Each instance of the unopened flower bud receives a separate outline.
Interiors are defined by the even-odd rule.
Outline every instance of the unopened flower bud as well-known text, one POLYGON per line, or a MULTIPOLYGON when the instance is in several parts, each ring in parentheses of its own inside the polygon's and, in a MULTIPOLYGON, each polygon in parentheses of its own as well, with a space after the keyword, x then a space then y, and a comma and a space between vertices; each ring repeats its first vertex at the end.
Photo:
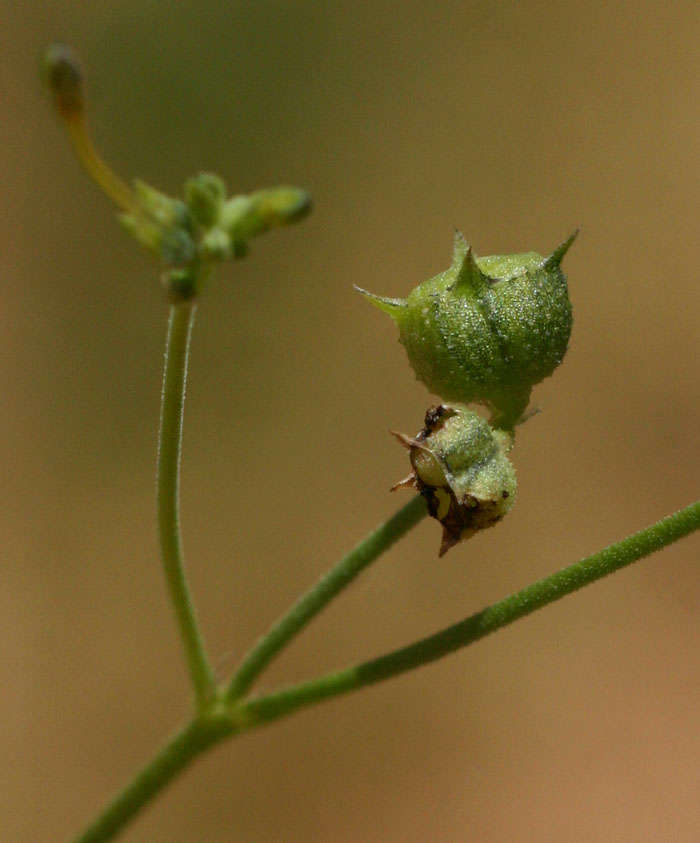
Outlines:
POLYGON ((149 249, 157 253, 168 265, 183 265, 189 263, 194 259, 197 250, 192 234, 192 221, 189 210, 186 204, 159 191, 142 181, 134 180, 133 187, 135 202, 134 210, 120 216, 120 221, 135 238, 149 249))
POLYGON ((307 191, 294 187, 278 187, 257 191, 249 195, 232 197, 223 207, 220 226, 225 229, 235 243, 244 243, 253 237, 265 232, 274 227, 290 224, 300 220, 311 211, 311 199, 307 191))
POLYGON ((83 83, 83 75, 79 61, 73 50, 67 46, 60 44, 54 44, 49 47, 44 56, 43 63, 43 71, 46 82, 53 96, 54 102, 59 113, 66 120, 81 116, 84 108, 83 83))
POLYGON ((233 252, 232 246, 229 235, 225 231, 215 226, 203 235, 199 245, 199 251, 202 259, 208 261, 221 261, 230 258, 233 252))
POLYGON ((198 293, 198 283, 207 275, 213 264, 231 258, 242 258, 247 252, 249 239, 272 228, 297 221, 309 212, 312 202, 306 191, 293 187, 276 187, 226 199, 226 185, 218 175, 205 172, 188 179, 184 187, 184 201, 164 194, 142 181, 135 180, 132 187, 123 181, 101 157, 94 145, 85 119, 81 69, 76 56, 71 49, 62 45, 54 45, 48 49, 44 58, 44 74, 78 159, 95 182, 120 207, 120 222, 138 241, 160 257, 165 266, 163 282, 174 300, 190 299, 198 293))
POLYGON ((482 529, 492 526, 502 519, 514 503, 517 487, 515 470, 507 455, 512 446, 512 436, 506 431, 493 429, 484 418, 463 405, 440 405, 427 410, 424 428, 413 438, 395 433, 401 443, 408 448, 412 469, 411 474, 394 486, 416 488, 426 499, 430 515, 441 522, 443 530, 440 557, 456 544, 482 529))
POLYGON ((222 178, 212 173, 203 172, 185 182, 184 190, 185 200, 193 217, 198 224, 207 230, 218 222, 226 195, 226 188, 222 178))
POLYGON ((298 221, 307 216, 311 209, 311 197, 305 190, 295 187, 285 186, 260 190, 251 195, 256 216, 266 228, 290 224, 298 221))

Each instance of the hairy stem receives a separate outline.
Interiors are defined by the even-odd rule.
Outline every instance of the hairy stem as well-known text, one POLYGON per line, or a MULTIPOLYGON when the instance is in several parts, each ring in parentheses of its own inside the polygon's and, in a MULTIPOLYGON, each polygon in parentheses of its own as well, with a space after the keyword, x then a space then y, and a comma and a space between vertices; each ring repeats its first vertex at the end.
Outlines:
POLYGON ((260 697, 234 702, 226 710, 218 704, 218 713, 199 715, 170 741, 75 841, 75 843, 102 843, 111 839, 157 794, 207 748, 230 736, 290 714, 296 710, 383 680, 428 663, 470 644, 558 599, 678 540, 700 528, 700 500, 649 527, 522 590, 450 627, 401 649, 352 667, 260 697))
POLYGON ((245 657, 230 683, 225 696, 230 702, 240 697, 250 688, 254 681, 280 650, 294 637, 341 591, 346 587, 371 563, 404 535, 428 513, 423 497, 414 496, 411 500, 358 544, 330 570, 282 616, 254 646, 245 657))
POLYGON ((179 302, 171 306, 166 344, 158 448, 157 485, 158 528, 163 566, 198 705, 201 710, 214 691, 214 676, 197 622, 195 610, 185 575, 179 516, 179 495, 183 416, 190 340, 196 307, 192 302, 179 302))
POLYGON ((682 538, 700 527, 700 501, 663 519, 655 524, 539 581, 460 622, 407 646, 371 660, 240 704, 239 715, 250 725, 274 720, 298 709, 384 680, 429 663, 477 641, 525 616, 682 538))
POLYGON ((75 843, 102 843, 111 839, 158 793, 191 763, 200 754, 232 731, 228 722, 196 718, 172 737, 158 753, 130 782, 83 833, 75 839, 75 843))

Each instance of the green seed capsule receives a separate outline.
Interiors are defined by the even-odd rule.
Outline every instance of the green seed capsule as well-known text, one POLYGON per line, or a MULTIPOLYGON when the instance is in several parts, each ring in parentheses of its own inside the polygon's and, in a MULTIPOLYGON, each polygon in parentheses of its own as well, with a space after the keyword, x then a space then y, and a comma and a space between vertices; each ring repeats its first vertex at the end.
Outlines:
POLYGON ((459 542, 500 521, 514 504, 517 487, 515 470, 507 455, 512 446, 512 436, 506 431, 494 429, 477 413, 463 406, 440 405, 427 410, 424 427, 414 439, 395 433, 401 443, 408 448, 413 472, 393 488, 409 487, 418 489, 426 499, 430 515, 442 523, 443 533, 440 556, 459 542))
POLYGON ((551 374, 564 358, 571 332, 572 316, 566 279, 559 265, 576 236, 576 231, 546 259, 534 252, 476 258, 459 231, 455 237, 452 265, 447 270, 416 287, 406 299, 384 298, 356 288, 396 321, 402 342, 418 378, 434 393, 449 401, 486 404, 494 410, 493 424, 512 429, 527 407, 532 386, 551 374))

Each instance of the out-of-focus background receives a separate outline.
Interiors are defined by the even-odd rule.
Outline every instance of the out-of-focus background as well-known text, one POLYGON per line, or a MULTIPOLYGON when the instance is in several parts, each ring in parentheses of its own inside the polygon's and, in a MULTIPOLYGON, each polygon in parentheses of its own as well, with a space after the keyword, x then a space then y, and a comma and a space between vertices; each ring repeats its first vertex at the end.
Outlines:
MULTIPOLYGON (((220 172, 235 191, 298 182, 315 196, 311 219, 255 241, 249 259, 219 270, 202 300, 195 334, 185 434, 183 519, 190 573, 208 641, 223 675, 260 632, 354 542, 405 500, 387 489, 408 470, 405 455, 386 431, 416 432, 432 399, 413 377, 391 323, 352 291, 352 283, 397 296, 448 265, 454 226, 460 226, 480 254, 552 248, 580 224, 583 233, 565 261, 576 316, 566 363, 532 396, 542 412, 519 431, 514 457, 521 487, 517 505, 505 523, 438 559, 439 525, 424 522, 359 580, 264 676, 263 688, 359 660, 421 637, 691 501, 698 494, 698 52, 700 24, 696 2, 415 2, 135 2, 81 4, 43 1, 25 5, 3 2, 0 89, 2 99, 0 373, 1 737, 0 838, 10 841, 64 840, 77 830, 187 715, 189 692, 157 556, 154 526, 154 451, 166 309, 154 266, 118 226, 110 205, 78 168, 37 79, 38 55, 52 39, 71 43, 81 52, 90 80, 90 118, 100 147, 118 171, 176 193, 186 177, 203 168, 220 172)), ((693 537, 470 648, 418 672, 305 712, 218 748, 188 772, 123 834, 128 842, 364 841, 697 841, 699 814, 698 541, 693 537)))

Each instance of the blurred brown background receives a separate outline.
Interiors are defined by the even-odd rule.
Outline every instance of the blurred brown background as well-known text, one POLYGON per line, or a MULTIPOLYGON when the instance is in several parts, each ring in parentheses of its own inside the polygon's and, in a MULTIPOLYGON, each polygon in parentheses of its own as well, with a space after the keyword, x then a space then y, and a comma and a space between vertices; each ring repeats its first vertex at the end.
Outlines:
MULTIPOLYGON (((423 636, 689 502, 698 495, 698 45, 700 22, 696 3, 400 2, 125 2, 16 4, 2 1, 2 124, 0 415, 2 588, 0 592, 2 776, 0 815, 2 841, 67 840, 187 716, 188 688, 158 563, 154 526, 154 450, 166 310, 153 266, 115 223, 113 209, 79 170, 37 80, 37 56, 52 39, 75 44, 89 70, 92 124, 100 146, 119 172, 176 192, 184 178, 202 168, 218 171, 238 191, 281 182, 304 184, 315 196, 315 212, 303 225, 256 240, 249 259, 218 272, 201 304, 194 344, 184 454, 184 527, 191 577, 209 645, 226 672, 258 633, 347 548, 404 500, 386 491, 408 468, 388 429, 418 430, 430 398, 410 372, 390 322, 352 292, 351 283, 396 296, 448 265, 453 227, 460 226, 480 253, 551 249, 579 224, 583 232, 566 261, 575 313, 573 342, 564 365, 533 394, 543 412, 520 431, 514 456, 521 486, 518 504, 504 524, 437 560, 439 526, 426 522, 367 573, 265 675, 262 688, 346 664, 423 636)), ((699 830, 698 539, 693 537, 455 656, 374 689, 312 709, 217 749, 187 773, 128 830, 123 840, 168 843, 255 841, 697 841, 699 830)))

